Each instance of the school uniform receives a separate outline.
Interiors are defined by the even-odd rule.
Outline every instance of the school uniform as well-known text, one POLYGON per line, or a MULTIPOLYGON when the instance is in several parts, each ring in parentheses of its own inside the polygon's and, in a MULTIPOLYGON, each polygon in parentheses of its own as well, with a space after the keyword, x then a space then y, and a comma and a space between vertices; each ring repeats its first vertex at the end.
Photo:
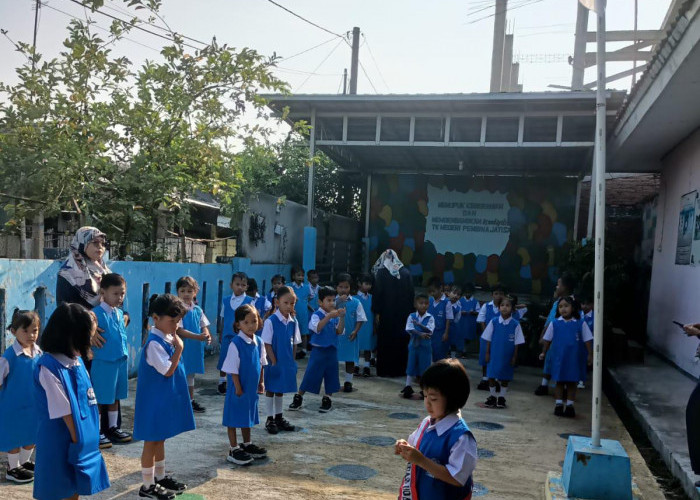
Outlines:
POLYGON ((360 351, 372 351, 376 349, 376 337, 374 334, 374 316, 372 312, 372 295, 359 292, 355 297, 360 303, 365 314, 366 320, 358 332, 358 346, 360 351))
POLYGON ((472 340, 476 339, 478 334, 477 327, 477 315, 470 314, 474 312, 479 312, 481 307, 478 300, 473 297, 469 299, 465 297, 461 297, 459 301, 460 307, 460 317, 456 324, 456 325, 463 343, 458 345, 462 347, 465 340, 472 340))
POLYGON ((294 345, 301 344, 301 337, 298 323, 292 315, 286 319, 278 309, 265 322, 262 330, 261 339, 263 343, 270 345, 275 355, 276 365, 268 364, 264 370, 264 381, 266 390, 275 393, 289 393, 297 391, 297 372, 298 368, 294 353, 294 345))
MULTIPOLYGON (((184 338, 183 341, 184 348, 181 356, 181 362, 184 367, 186 375, 195 374, 205 374, 204 357, 205 342, 195 339, 184 338)), ((203 329, 211 324, 200 306, 193 304, 188 307, 188 311, 182 320, 182 328, 192 333, 201 334, 203 329)))
POLYGON ((172 334, 165 334, 153 326, 144 345, 139 363, 134 418, 134 440, 155 441, 162 441, 187 431, 196 429, 184 367, 180 361, 171 377, 164 376, 172 365, 171 359, 175 351, 172 334))
POLYGON ((338 337, 338 358, 339 362, 348 362, 359 363, 359 331, 354 340, 350 340, 350 336, 359 322, 366 323, 367 319, 364 309, 359 300, 355 297, 349 296, 347 302, 342 302, 336 298, 336 308, 346 308, 344 320, 345 330, 343 334, 338 337))
POLYGON ((257 335, 249 337, 240 331, 231 341, 223 366, 223 370, 227 375, 228 388, 225 401, 222 423, 225 427, 240 428, 251 428, 259 423, 258 408, 258 388, 262 367, 267 365, 266 353, 261 340, 257 335), (243 393, 237 397, 232 375, 238 375, 243 393))
POLYGON ((318 292, 320 288, 320 285, 312 286, 309 282, 309 286, 308 307, 309 309, 314 311, 319 308, 318 296, 318 292))
POLYGON ((582 380, 581 366, 580 355, 581 344, 593 340, 593 336, 585 321, 573 318, 569 320, 559 317, 549 324, 543 339, 552 343, 548 351, 552 351, 551 360, 551 373, 552 379, 558 382, 577 382, 582 380))
POLYGON ((311 334, 309 341, 313 347, 306 370, 299 389, 304 392, 310 392, 316 394, 320 393, 321 382, 323 382, 326 394, 329 395, 340 391, 340 385, 338 367, 338 337, 337 330, 339 323, 339 318, 331 318, 327 323, 324 328, 319 331, 318 326, 321 320, 325 318, 327 314, 324 310, 319 309, 311 315, 308 327, 311 334))
POLYGON ((458 326, 461 320, 461 305, 459 301, 453 302, 449 299, 447 303, 447 308, 451 308, 453 319, 449 320, 450 328, 449 332, 448 349, 454 349, 458 347, 462 347, 464 344, 463 335, 458 326))
MULTIPOLYGON (((264 318, 265 316, 272 307, 272 303, 266 299, 267 298, 256 293, 254 297, 253 304, 261 318, 264 318)), ((262 327, 255 333, 260 336, 262 332, 262 327)))
POLYGON ((308 283, 304 282, 298 286, 295 282, 292 282, 291 287, 297 298, 295 305, 296 318, 299 323, 300 331, 302 335, 309 335, 309 315, 308 306, 310 293, 310 289, 308 283))
POLYGON ((24 348, 16 339, 11 347, 7 349, 0 359, 0 451, 6 452, 24 446, 35 444, 37 427, 37 410, 34 380, 34 371, 42 352, 38 345, 34 344, 29 348, 24 348))
POLYGON ((509 381, 513 379, 514 367, 510 364, 515 352, 515 347, 525 343, 524 336, 519 322, 512 317, 505 319, 501 316, 494 318, 486 327, 482 335, 483 340, 491 343, 490 356, 490 360, 487 366, 487 377, 504 381, 509 381))
MULTIPOLYGON (((492 300, 490 302, 482 306, 476 319, 476 323, 482 323, 487 326, 493 319, 500 316, 499 307, 494 304, 492 300)), ((479 360, 479 366, 486 366, 487 364, 485 360, 486 346, 486 341, 483 337, 480 337, 479 360)), ((521 309, 513 309, 511 317, 519 322, 524 317, 527 312, 527 308, 521 309)))
POLYGON ((421 376, 430 365, 432 361, 432 342, 430 338, 422 339, 420 334, 426 334, 433 335, 435 327, 435 320, 433 316, 427 312, 422 316, 415 312, 408 316, 405 330, 410 336, 408 348, 408 357, 406 374, 413 377, 421 376))
POLYGON ((128 397, 128 348, 124 315, 122 309, 110 307, 106 302, 102 302, 92 310, 97 319, 98 327, 104 330, 101 334, 105 339, 105 344, 101 347, 92 346, 93 357, 90 369, 90 376, 98 403, 108 405, 128 397))
POLYGON ((110 484, 105 464, 99 449, 99 420, 98 403, 86 369, 80 357, 70 358, 62 354, 45 353, 39 359, 33 373, 36 392, 37 418, 35 475, 33 497, 40 500, 58 500, 76 495, 91 495, 109 488, 110 484), (71 435, 62 417, 72 415, 75 429, 76 443, 72 442, 71 435))
POLYGON ((472 474, 477 464, 477 443, 459 411, 448 415, 435 423, 427 416, 420 425, 409 437, 407 441, 429 459, 446 467, 450 475, 462 486, 454 486, 435 478, 424 469, 409 463, 401 488, 399 499, 410 498, 424 500, 462 500, 471 498, 473 483, 472 474))
POLYGON ((219 358, 217 364, 217 368, 220 372, 228 350, 228 346, 235 334, 233 327, 235 320, 235 312, 238 307, 253 303, 254 299, 244 293, 238 296, 232 295, 224 298, 220 315, 223 320, 223 326, 220 349, 219 358))
POLYGON ((440 300, 436 300, 432 297, 429 298, 430 303, 428 311, 435 319, 435 328, 431 337, 432 347, 432 358, 433 362, 446 358, 448 353, 449 346, 449 342, 444 342, 442 338, 446 330, 447 322, 454 319, 452 309, 449 305, 449 300, 443 295, 440 300))
MULTIPOLYGON (((587 381, 588 375, 588 352, 582 335, 581 340, 579 347, 579 351, 580 371, 582 375, 580 381, 584 382, 587 381)), ((585 314, 581 313, 582 317, 582 321, 584 321, 593 335, 594 327, 594 311, 592 310, 585 314)))

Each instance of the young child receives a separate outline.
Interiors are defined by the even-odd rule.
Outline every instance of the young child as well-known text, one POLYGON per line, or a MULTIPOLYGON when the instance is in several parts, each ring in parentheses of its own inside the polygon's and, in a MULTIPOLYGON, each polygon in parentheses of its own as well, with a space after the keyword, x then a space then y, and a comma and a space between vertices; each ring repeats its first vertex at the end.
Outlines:
MULTIPOLYGON (((505 295, 505 287, 497 283, 492 289, 492 300, 482 306, 476 320, 480 326, 482 334, 487 325, 496 317, 499 315, 499 309, 500 303, 505 295)), ((490 390, 487 374, 486 351, 486 342, 484 338, 480 336, 479 357, 479 364, 482 368, 482 378, 477 387, 478 390, 490 390)))
POLYGON ((77 499, 79 495, 91 495, 109 488, 110 484, 105 464, 99 449, 99 418, 98 405, 91 382, 82 360, 91 357, 90 346, 97 326, 93 316, 86 308, 78 304, 61 303, 51 316, 41 337, 40 345, 44 353, 40 358, 34 371, 37 410, 35 478, 33 496, 38 500, 77 499))
MULTIPOLYGON (((581 311, 582 319, 587 325, 592 335, 594 331, 594 314, 593 310, 594 306, 594 302, 592 297, 588 295, 584 295, 581 300, 581 311)), ((579 350, 580 354, 580 359, 582 378, 579 382, 577 388, 580 389, 585 389, 585 384, 588 375, 587 350, 585 347, 585 343, 582 342, 579 350)))
POLYGON ((352 381, 356 364, 359 360, 359 342, 357 338, 360 329, 366 323, 367 319, 362 306, 359 300, 351 295, 352 283, 352 279, 350 275, 346 273, 340 273, 337 278, 336 289, 337 294, 336 303, 336 309, 345 309, 345 333, 338 338, 338 358, 340 362, 345 362, 345 379, 343 388, 343 392, 350 393, 353 389, 352 381))
POLYGON ((175 495, 183 492, 187 486, 165 474, 165 440, 181 433, 195 429, 194 415, 190 401, 185 371, 181 358, 184 346, 183 341, 176 333, 180 321, 187 312, 187 306, 177 297, 170 294, 152 295, 150 300, 149 313, 154 323, 143 347, 138 372, 134 419, 134 438, 144 442, 141 460, 143 484, 139 491, 139 497, 163 499, 172 499, 175 495))
POLYGON ((228 349, 228 345, 234 336, 233 325, 235 317, 235 311, 240 306, 252 303, 254 299, 246 294, 248 283, 248 276, 242 272, 237 272, 232 277, 230 287, 232 291, 232 295, 223 298, 223 302, 220 315, 223 320, 222 330, 219 334, 220 352, 217 368, 220 372, 218 387, 219 394, 226 394, 226 375, 222 370, 222 366, 228 349))
MULTIPOLYGON (((272 308, 272 303, 265 297, 259 295, 257 281, 253 278, 248 278, 248 286, 246 292, 247 295, 253 298, 253 304, 261 318, 266 318, 268 315, 272 308)), ((259 337, 262 331, 262 324, 261 326, 261 330, 256 333, 259 337)))
POLYGON ((376 337, 374 333, 374 316, 372 312, 372 297, 371 292, 373 284, 372 276, 369 274, 362 274, 359 279, 359 290, 356 297, 360 303, 367 319, 362 325, 358 333, 358 337, 359 349, 363 356, 362 365, 362 377, 369 377, 371 373, 370 368, 372 357, 372 353, 376 348, 376 337))
POLYGON ((274 305, 274 300, 276 296, 277 292, 280 287, 285 286, 285 280, 284 276, 280 274, 275 274, 271 279, 271 289, 267 296, 269 302, 274 305))
POLYGON ((434 318, 435 322, 435 329, 431 337, 432 347, 432 362, 447 358, 449 343, 449 335, 450 323, 453 319, 453 311, 452 307, 448 307, 449 299, 442 293, 443 288, 439 280, 432 278, 428 286, 428 293, 430 296, 430 303, 428 311, 434 318))
POLYGON ((104 274, 100 282, 100 304, 92 310, 97 320, 97 325, 102 331, 101 335, 106 342, 99 342, 95 337, 92 349, 93 357, 90 369, 90 376, 98 403, 102 412, 107 411, 108 429, 101 429, 100 443, 109 442, 124 443, 132 441, 132 435, 118 427, 119 401, 128 397, 128 349, 124 316, 121 309, 126 293, 126 282, 121 275, 114 273, 104 274))
POLYGON ((462 288, 462 296, 460 299, 460 319, 457 326, 460 331, 459 337, 463 338, 463 343, 460 347, 465 351, 468 343, 476 339, 478 335, 477 324, 477 317, 480 311, 481 307, 478 300, 474 296, 475 287, 473 283, 466 283, 462 288))
POLYGON ((463 332, 459 325, 462 317, 461 312, 461 305, 460 301, 462 293, 462 288, 458 285, 453 285, 448 292, 446 296, 448 300, 447 307, 451 309, 452 317, 454 319, 449 320, 450 325, 449 330, 448 346, 450 358, 455 359, 458 354, 458 349, 460 354, 464 344, 463 332))
POLYGON ((296 359, 303 359, 306 355, 304 348, 309 349, 309 316, 308 305, 310 290, 308 284, 304 283, 304 270, 300 267, 294 266, 291 271, 292 284, 291 287, 297 299, 295 306, 296 318, 299 324, 300 330, 302 337, 302 348, 297 350, 296 359))
POLYGON ((435 329, 435 318, 428 312, 429 304, 429 296, 423 293, 419 293, 415 295, 414 304, 416 311, 408 316, 405 330, 410 337, 408 349, 408 353, 406 385, 401 393, 404 398, 410 399, 414 393, 412 385, 416 378, 420 379, 425 371, 431 365, 432 351, 432 345, 431 338, 435 329))
POLYGON ((35 444, 37 425, 37 407, 35 399, 34 371, 42 351, 36 344, 40 327, 39 316, 33 311, 15 309, 8 328, 15 337, 15 341, 0 358, 0 451, 7 452, 8 465, 6 475, 6 480, 17 483, 27 483, 32 481, 34 476, 34 464, 31 459, 35 444))
POLYGON ((549 324, 543 338, 545 344, 539 359, 544 360, 547 354, 551 350, 551 377, 556 381, 555 392, 556 402, 554 412, 555 416, 575 417, 574 403, 578 381, 582 380, 580 357, 581 342, 583 342, 587 351, 587 365, 592 364, 592 343, 593 337, 587 324, 579 319, 579 304, 572 296, 559 298, 557 318, 549 324), (566 409, 563 404, 563 393, 565 386, 567 393, 566 409))
POLYGON ((230 449, 226 460, 239 465, 246 465, 257 459, 266 458, 267 450, 251 443, 251 428, 259 423, 258 408, 259 394, 264 392, 263 374, 262 367, 267 364, 266 351, 260 338, 256 334, 263 322, 253 304, 247 304, 236 309, 235 320, 233 327, 237 334, 230 342, 222 370, 227 373, 230 390, 226 394, 222 424, 227 427, 230 449), (242 444, 238 445, 236 431, 237 427, 241 430, 242 444))
POLYGON ((212 341, 208 326, 211 324, 200 306, 194 303, 199 290, 199 286, 196 280, 189 276, 183 276, 176 283, 177 294, 187 308, 187 312, 182 320, 182 327, 187 333, 179 331, 179 335, 183 337, 183 345, 182 362, 186 374, 192 409, 194 413, 204 413, 207 409, 200 405, 194 398, 195 374, 205 374, 204 357, 204 344, 212 341), (190 332, 193 336, 188 335, 190 332))
POLYGON ((490 394, 485 403, 487 408, 505 408, 507 388, 514 375, 514 367, 517 361, 518 346, 526 342, 520 324, 513 316, 517 299, 507 294, 501 301, 499 307, 500 315, 487 324, 482 336, 486 343, 485 359, 487 364, 487 372, 490 394), (496 380, 500 381, 500 387, 497 392, 496 380))
POLYGON ((302 342, 298 324, 293 314, 296 297, 290 287, 284 286, 278 289, 274 313, 265 320, 261 336, 267 355, 268 363, 264 371, 264 379, 266 390, 266 398, 267 418, 265 427, 269 434, 276 434, 280 431, 294 431, 295 427, 288 422, 283 416, 283 393, 297 393, 297 364, 295 360, 296 348, 302 342))
POLYGON ((309 323, 309 329, 312 333, 310 344, 312 348, 308 364, 298 392, 289 407, 290 410, 299 410, 303 404, 303 396, 307 391, 316 394, 320 393, 321 384, 323 381, 325 393, 320 407, 319 412, 324 413, 331 411, 332 407, 331 395, 340 389, 338 370, 338 336, 344 333, 345 309, 335 309, 336 291, 329 287, 320 287, 319 292, 319 309, 313 314, 309 323))
POLYGON ((307 272, 307 278, 309 286, 309 290, 308 307, 309 314, 313 314, 319 307, 318 300, 318 295, 320 276, 317 270, 313 269, 307 272))
POLYGON ((473 482, 472 475, 477 463, 477 443, 461 415, 460 409, 466 404, 470 393, 469 380, 465 369, 459 361, 450 359, 436 362, 425 371, 420 385, 425 393, 424 404, 428 415, 416 430, 409 436, 408 441, 400 440, 395 443, 395 454, 399 455, 409 463, 400 489, 400 498, 441 499, 471 499, 473 482))

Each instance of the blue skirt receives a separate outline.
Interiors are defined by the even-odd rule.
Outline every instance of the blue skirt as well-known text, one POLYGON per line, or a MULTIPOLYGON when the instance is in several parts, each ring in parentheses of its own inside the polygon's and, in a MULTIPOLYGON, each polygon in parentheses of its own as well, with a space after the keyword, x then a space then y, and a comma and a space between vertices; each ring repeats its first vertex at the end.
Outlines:
POLYGON ((228 350, 229 346, 234 336, 223 336, 221 341, 219 357, 217 364, 217 369, 221 372, 228 350))
POLYGON ((480 337, 479 350, 479 365, 482 366, 486 366, 487 364, 485 358, 487 346, 487 341, 480 337))
POLYGON ((185 338, 187 339, 183 339, 184 347, 182 354, 182 361, 187 375, 192 374, 201 374, 205 373, 204 360, 204 342, 197 340, 185 338))
POLYGON ((448 353, 449 347, 449 340, 446 342, 442 340, 442 338, 445 332, 443 331, 441 332, 435 331, 431 337, 432 351, 432 360, 433 362, 441 360, 446 358, 448 353))
POLYGON ((283 363, 278 360, 278 363, 274 366, 270 364, 264 367, 264 382, 266 390, 275 393, 293 393, 297 392, 297 363, 293 361, 293 365, 287 363, 283 363))
POLYGON ((343 362, 352 362, 357 363, 359 360, 359 335, 352 341, 349 340, 349 333, 346 332, 338 337, 338 361, 343 362))
POLYGON ((227 427, 240 428, 249 428, 253 427, 259 423, 258 406, 258 395, 255 391, 250 394, 245 392, 241 397, 235 395, 235 387, 229 374, 228 377, 228 389, 226 394, 223 415, 222 424, 227 427))
POLYGON ((487 366, 487 377, 497 379, 501 381, 509 381, 513 379, 514 373, 514 368, 510 363, 512 356, 492 356, 487 366))

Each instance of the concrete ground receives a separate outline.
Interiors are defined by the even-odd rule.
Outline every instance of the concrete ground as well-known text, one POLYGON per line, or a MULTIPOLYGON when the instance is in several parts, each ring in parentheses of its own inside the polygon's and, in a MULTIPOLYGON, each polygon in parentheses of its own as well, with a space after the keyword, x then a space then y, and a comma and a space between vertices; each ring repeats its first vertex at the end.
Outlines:
MULTIPOLYGON (((197 379, 197 399, 209 410, 202 416, 197 416, 197 429, 165 442, 167 472, 189 484, 189 493, 178 498, 226 499, 230 498, 283 499, 396 499, 406 462, 393 454, 393 440, 408 437, 425 415, 422 401, 404 400, 397 395, 404 381, 400 379, 355 378, 356 391, 350 394, 339 394, 333 398, 334 410, 326 415, 318 413, 320 398, 309 393, 305 398, 305 407, 299 412, 286 412, 286 418, 303 429, 299 432, 268 435, 262 425, 253 430, 253 441, 268 448, 269 460, 254 466, 235 467, 225 461, 228 448, 226 432, 221 425, 224 398, 216 393, 215 358, 208 358, 207 374, 197 379), (363 480, 338 479, 327 472, 330 468, 345 464, 365 467, 371 477, 363 480), (405 419, 390 418, 400 412, 405 419)), ((532 393, 539 380, 539 370, 532 368, 518 367, 508 397, 508 408, 499 410, 479 407, 488 393, 474 390, 479 379, 475 359, 466 360, 474 391, 462 413, 477 439, 481 458, 473 477, 477 485, 473 496, 505 500, 543 499, 547 471, 561 471, 568 434, 590 435, 590 390, 580 392, 576 420, 553 417, 553 398, 535 397, 532 393)), ((112 488, 94 497, 101 499, 136 498, 140 480, 140 442, 112 447, 104 453, 112 484, 112 488)), ((619 440, 630 455, 634 479, 646 500, 659 500, 665 497, 610 405, 604 401, 602 437, 619 440)), ((0 483, 0 498, 31 499, 31 485, 18 486, 9 484, 3 478, 0 483)), ((129 400, 123 403, 125 429, 131 429, 135 387, 132 380, 129 400)), ((303 373, 306 361, 300 363, 299 378, 303 373)), ((285 399, 285 409, 291 400, 289 394, 285 399)))

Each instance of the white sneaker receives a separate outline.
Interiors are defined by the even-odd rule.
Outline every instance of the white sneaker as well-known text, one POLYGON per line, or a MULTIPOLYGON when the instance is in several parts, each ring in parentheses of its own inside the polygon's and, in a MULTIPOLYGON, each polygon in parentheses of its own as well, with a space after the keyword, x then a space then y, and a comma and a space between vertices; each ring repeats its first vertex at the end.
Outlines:
POLYGON ((579 389, 584 389, 586 388, 584 383, 583 381, 579 381, 577 387, 579 389))

